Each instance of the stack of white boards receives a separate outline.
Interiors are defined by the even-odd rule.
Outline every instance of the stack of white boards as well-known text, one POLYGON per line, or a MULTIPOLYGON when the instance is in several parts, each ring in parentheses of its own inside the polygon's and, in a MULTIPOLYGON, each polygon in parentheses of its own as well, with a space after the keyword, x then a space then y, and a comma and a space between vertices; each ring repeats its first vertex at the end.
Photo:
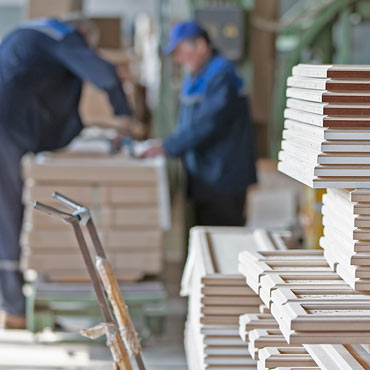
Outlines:
POLYGON ((58 192, 90 208, 102 241, 117 277, 121 281, 136 281, 147 275, 155 275, 161 273, 163 260, 163 232, 167 226, 169 217, 168 190, 164 159, 160 158, 145 160, 135 159, 119 154, 113 156, 98 152, 83 153, 70 151, 66 152, 42 153, 24 159, 23 168, 25 183, 24 195, 25 215, 21 242, 23 249, 23 265, 25 269, 33 269, 50 281, 63 282, 87 281, 89 278, 72 227, 57 219, 34 210, 32 205, 35 200, 72 212, 52 198, 52 192, 58 192))
POLYGON ((276 369, 302 369, 342 370, 365 370, 370 368, 370 354, 367 346, 358 344, 343 345, 335 344, 312 344, 300 346, 296 344, 289 345, 286 341, 278 327, 277 323, 272 315, 255 315, 247 314, 240 317, 240 333, 243 340, 249 341, 248 348, 253 358, 258 359, 257 367, 259 370, 276 369))
POLYGON ((293 68, 292 75, 287 81, 287 105, 284 114, 285 121, 278 168, 282 172, 313 188, 370 188, 370 65, 361 66, 341 65, 309 65, 299 64, 293 68))
POLYGON ((191 230, 189 248, 189 253, 182 281, 182 294, 189 297, 188 315, 185 333, 185 345, 189 368, 193 370, 204 369, 256 369, 256 362, 251 357, 248 351, 248 345, 242 341, 239 335, 239 316, 244 313, 259 313, 261 301, 255 293, 245 284, 245 280, 238 272, 238 254, 243 251, 274 250, 285 248, 285 244, 278 235, 259 230, 253 230, 244 228, 210 227, 196 227, 191 230))
POLYGON ((320 241, 321 248, 324 248, 324 254, 330 265, 353 289, 365 292, 370 292, 370 189, 358 189, 354 190, 338 189, 328 189, 327 193, 323 197, 323 205, 322 209, 324 229, 324 235, 320 241))
POLYGON ((302 345, 296 344, 289 345, 286 341, 280 330, 277 322, 271 314, 246 314, 240 316, 239 329, 242 340, 248 343, 248 349, 252 357, 256 360, 258 360, 257 365, 258 370, 279 369, 293 369, 297 368, 312 369, 319 369, 315 362, 302 345))
MULTIPOLYGON (((356 291, 346 284, 336 272, 331 271, 321 251, 312 250, 289 250, 287 251, 252 252, 246 251, 239 254, 239 270, 246 278, 247 284, 255 291, 270 310, 271 314, 278 323, 282 336, 276 338, 280 341, 283 337, 289 345, 320 344, 370 344, 370 295, 356 291)), ((254 318, 244 318, 243 325, 254 318)), ((242 335, 245 327, 240 328, 242 335)))

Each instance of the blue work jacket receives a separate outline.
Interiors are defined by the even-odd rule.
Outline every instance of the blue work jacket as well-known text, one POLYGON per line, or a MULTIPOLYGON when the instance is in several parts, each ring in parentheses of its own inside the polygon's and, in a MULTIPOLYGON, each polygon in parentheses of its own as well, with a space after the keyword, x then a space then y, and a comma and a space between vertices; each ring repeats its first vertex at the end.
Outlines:
POLYGON ((255 154, 250 115, 246 96, 242 94, 243 83, 236 73, 234 65, 216 52, 196 76, 189 76, 184 79, 181 93, 178 126, 174 133, 164 139, 163 143, 165 150, 169 155, 183 158, 192 186, 191 192, 194 197, 200 199, 207 197, 208 190, 225 195, 233 195, 244 191, 251 184, 256 183, 255 154))
POLYGON ((0 125, 21 150, 34 152, 56 149, 67 145, 83 128, 79 113, 79 105, 82 85, 82 81, 88 81, 107 93, 111 104, 116 115, 127 115, 131 114, 120 80, 113 65, 100 58, 88 45, 83 37, 74 27, 54 19, 39 19, 28 23, 9 34, 0 45, 0 125))

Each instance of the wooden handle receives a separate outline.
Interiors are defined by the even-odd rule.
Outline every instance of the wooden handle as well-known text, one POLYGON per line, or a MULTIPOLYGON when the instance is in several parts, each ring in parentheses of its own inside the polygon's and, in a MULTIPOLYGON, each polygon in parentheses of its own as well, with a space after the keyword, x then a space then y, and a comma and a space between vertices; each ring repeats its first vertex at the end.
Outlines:
POLYGON ((129 315, 129 313, 122 294, 119 288, 118 282, 113 273, 111 265, 106 259, 97 256, 96 267, 113 308, 114 314, 118 324, 123 341, 129 354, 136 357, 141 355, 141 346, 136 331, 129 315))

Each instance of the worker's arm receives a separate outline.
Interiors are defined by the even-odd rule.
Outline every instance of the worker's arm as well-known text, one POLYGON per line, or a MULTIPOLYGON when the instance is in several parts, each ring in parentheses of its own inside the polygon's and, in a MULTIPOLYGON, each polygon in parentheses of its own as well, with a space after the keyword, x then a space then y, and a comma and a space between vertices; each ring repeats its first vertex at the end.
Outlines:
POLYGON ((97 55, 97 53, 89 47, 83 37, 75 31, 64 38, 59 44, 56 50, 56 57, 64 66, 81 79, 92 83, 98 88, 103 90, 107 93, 115 114, 119 116, 124 115, 131 115, 131 111, 125 94, 122 88, 122 84, 116 71, 115 66, 109 63, 97 55))
POLYGON ((169 155, 177 157, 182 156, 186 151, 199 148, 206 143, 209 138, 219 135, 222 136, 226 130, 235 111, 233 102, 237 102, 238 92, 232 80, 232 76, 227 73, 223 73, 214 77, 207 87, 203 102, 201 102, 201 110, 189 127, 184 128, 180 126, 176 129, 174 133, 164 139, 163 143, 164 151, 169 155))

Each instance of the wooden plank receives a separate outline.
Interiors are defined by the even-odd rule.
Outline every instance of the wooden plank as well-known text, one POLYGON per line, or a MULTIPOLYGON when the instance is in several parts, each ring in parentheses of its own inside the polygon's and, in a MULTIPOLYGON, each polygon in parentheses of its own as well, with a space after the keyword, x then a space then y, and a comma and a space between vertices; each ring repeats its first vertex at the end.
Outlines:
POLYGON ((244 350, 248 347, 240 340, 242 339, 238 336, 221 336, 213 337, 205 336, 203 341, 206 346, 219 346, 223 348, 227 349, 230 347, 242 347, 244 350))
POLYGON ((339 207, 343 208, 346 212, 355 214, 356 215, 366 215, 370 214, 370 203, 362 202, 350 202, 339 195, 335 193, 329 191, 324 197, 323 195, 323 202, 325 202, 325 204, 332 204, 339 207))
MULTIPOLYGON (((340 249, 336 251, 335 250, 325 249, 324 253, 327 260, 331 266, 333 270, 337 270, 336 271, 348 285, 355 289, 356 283, 358 284, 360 281, 365 284, 369 278, 370 273, 370 269, 366 266, 361 266, 349 265, 345 258, 343 258, 342 254, 340 249), (339 269, 342 275, 340 275, 338 270, 338 266, 340 266, 339 269), (341 272, 343 268, 345 271, 341 272)), ((321 240, 320 243, 324 243, 321 240)))
POLYGON ((305 345, 305 347, 312 357, 322 370, 329 370, 335 368, 339 368, 342 370, 362 370, 370 367, 370 358, 368 353, 359 345, 305 345))
POLYGON ((333 151, 323 153, 321 145, 317 148, 313 148, 309 146, 305 146, 300 142, 288 139, 290 140, 283 140, 281 144, 282 149, 279 153, 278 158, 281 161, 289 163, 292 158, 295 158, 300 161, 312 166, 321 165, 341 165, 349 164, 358 165, 369 165, 369 155, 364 152, 345 152, 341 151, 340 153, 333 151))
POLYGON ((259 362, 261 362, 265 368, 272 368, 284 366, 295 366, 299 367, 310 366, 316 366, 316 364, 306 350, 302 347, 292 347, 290 348, 264 348, 259 351, 259 362))
POLYGON ((322 255, 322 251, 318 250, 296 249, 289 249, 291 250, 275 251, 244 251, 239 255, 245 255, 249 259, 253 261, 266 261, 267 258, 283 258, 289 261, 289 259, 293 261, 306 256, 310 256, 310 258, 316 258, 320 259, 322 255))
MULTIPOLYGON (((337 217, 341 223, 341 226, 345 226, 347 230, 348 229, 354 230, 356 228, 364 228, 370 230, 370 215, 366 216, 367 215, 357 215, 344 212, 337 213, 337 217)), ((322 212, 323 216, 328 215, 328 222, 333 221, 333 217, 337 209, 334 205, 330 204, 323 204, 322 208, 322 212)))
MULTIPOLYGON (((343 301, 338 303, 334 302, 296 303, 287 303, 279 307, 281 314, 286 325, 289 330, 302 331, 348 331, 353 332, 362 331, 370 331, 370 307, 367 302, 345 302, 343 301)), ((275 318, 275 314, 272 312, 275 318)))
POLYGON ((208 274, 208 275, 201 278, 201 283, 205 286, 240 286, 245 287, 245 280, 240 274, 226 275, 212 274, 208 274))
POLYGON ((235 306, 229 305, 231 306, 203 306, 201 309, 201 313, 202 313, 207 316, 207 315, 212 316, 210 315, 231 316, 239 316, 245 313, 255 313, 259 311, 259 305, 253 306, 235 306))
MULTIPOLYGON (((289 328, 284 310, 285 306, 279 306, 273 303, 271 306, 271 312, 276 319, 279 325, 279 328, 284 336, 284 337, 288 343, 300 345, 305 344, 356 344, 367 343, 369 340, 368 331, 340 331, 340 326, 334 331, 325 330, 322 328, 316 331, 296 331, 289 328)), ((320 323, 315 323, 316 327, 318 327, 320 323)))
POLYGON ((248 333, 249 341, 248 350, 251 355, 253 359, 257 360, 259 359, 258 355, 260 350, 264 348, 269 348, 279 347, 286 348, 293 347, 297 347, 296 343, 291 345, 287 343, 284 337, 279 329, 265 329, 263 330, 253 330, 248 333))
POLYGON ((284 129, 282 135, 283 139, 284 139, 308 150, 325 153, 337 152, 346 153, 353 153, 357 152, 362 153, 368 153, 370 150, 370 141, 366 140, 323 140, 319 138, 312 136, 304 136, 300 133, 290 130, 284 129))
POLYGON ((200 329, 200 333, 202 334, 206 337, 220 337, 218 336, 227 337, 234 337, 238 336, 238 328, 234 325, 227 325, 221 326, 223 325, 203 325, 200 329))
POLYGON ((325 188, 370 188, 370 177, 318 177, 308 176, 301 171, 302 170, 294 166, 293 168, 287 164, 283 162, 278 162, 278 170, 283 173, 295 179, 312 188, 320 189, 325 188))
POLYGON ((370 115, 370 105, 366 104, 342 104, 324 103, 320 103, 289 98, 287 100, 287 107, 292 109, 299 110, 306 112, 318 114, 322 115, 341 116, 362 116, 370 115))
POLYGON ((292 70, 292 75, 296 76, 314 78, 350 79, 370 79, 370 65, 346 65, 344 64, 340 65, 320 64, 322 65, 306 64, 299 64, 294 66, 292 70))
POLYGON ((321 115, 310 113, 305 112, 298 110, 287 108, 284 112, 284 118, 293 120, 317 126, 321 127, 338 128, 370 128, 370 117, 365 116, 351 117, 334 116, 321 115))
POLYGON ((240 365, 244 366, 248 368, 250 366, 256 366, 256 363, 248 354, 244 356, 225 356, 209 355, 205 357, 205 364, 212 365, 220 365, 233 367, 233 365, 240 365))
POLYGON ((274 329, 278 328, 278 326, 274 318, 271 314, 264 314, 258 313, 256 314, 249 314, 241 315, 239 319, 239 326, 244 328, 247 332, 248 331, 256 329, 274 329))
POLYGON ((366 104, 370 104, 370 93, 366 92, 348 92, 350 91, 343 92, 337 91, 337 92, 317 90, 288 87, 286 91, 286 96, 290 98, 294 98, 299 99, 317 102, 336 103, 366 104))
POLYGON ((355 302, 370 302, 370 295, 366 295, 359 292, 354 291, 350 291, 347 289, 341 289, 341 288, 330 290, 311 289, 299 288, 295 288, 291 289, 287 288, 283 288, 272 291, 271 299, 275 304, 279 305, 283 305, 287 303, 306 303, 325 302, 329 303, 346 301, 355 302))
POLYGON ((240 297, 236 296, 230 296, 226 297, 222 296, 213 296, 207 297, 209 296, 203 297, 201 299, 201 303, 205 306, 224 306, 228 305, 233 306, 255 306, 260 305, 261 301, 259 297, 255 295, 255 296, 240 297))
POLYGON ((353 250, 355 252, 369 252, 370 246, 370 241, 357 241, 350 237, 343 229, 335 227, 332 223, 328 223, 326 219, 325 221, 326 223, 324 229, 324 236, 328 236, 333 241, 349 250, 353 250))
POLYGON ((319 286, 317 287, 325 286, 324 290, 325 289, 330 287, 344 286, 346 285, 338 275, 334 272, 327 272, 323 273, 317 272, 319 273, 309 273, 297 275, 291 274, 283 274, 265 275, 261 277, 260 285, 266 290, 270 292, 274 289, 278 289, 286 287, 296 287, 305 286, 309 287, 314 286, 319 286))
POLYGON ((370 254, 368 253, 354 252, 340 246, 339 251, 338 251, 338 244, 334 243, 325 235, 320 241, 320 245, 326 250, 331 251, 332 254, 338 252, 338 263, 340 261, 346 265, 353 265, 367 267, 365 266, 370 266, 370 254))
POLYGON ((357 91, 366 92, 370 90, 370 81, 362 79, 355 80, 353 79, 348 80, 344 79, 315 78, 309 78, 297 76, 292 76, 287 78, 287 86, 292 87, 310 89, 316 90, 337 91, 357 91))
POLYGON ((202 287, 201 292, 203 295, 208 297, 211 296, 236 296, 247 297, 252 295, 252 292, 254 296, 256 294, 255 293, 251 291, 251 289, 245 285, 246 286, 224 286, 226 287, 220 286, 210 286, 202 287))
POLYGON ((247 350, 246 346, 241 345, 243 346, 235 346, 228 348, 229 347, 217 346, 206 346, 204 350, 205 355, 208 356, 214 355, 217 356, 245 356, 245 354, 247 350))
POLYGON ((361 140, 370 140, 370 129, 352 129, 328 128, 316 126, 297 121, 287 119, 284 123, 284 128, 289 131, 298 135, 302 135, 307 136, 311 138, 323 141, 330 140, 361 140))
POLYGON ((323 255, 318 254, 308 251, 308 253, 303 253, 297 256, 277 256, 265 257, 257 254, 241 253, 239 256, 239 264, 246 266, 245 273, 246 276, 256 281, 260 281, 260 276, 270 273, 287 273, 294 272, 298 273, 310 271, 319 271, 321 272, 330 271, 328 264, 323 255))
POLYGON ((265 314, 260 313, 256 314, 244 314, 239 317, 239 334, 241 338, 244 342, 248 342, 248 332, 255 329, 278 329, 278 325, 276 321, 271 314, 265 314))

